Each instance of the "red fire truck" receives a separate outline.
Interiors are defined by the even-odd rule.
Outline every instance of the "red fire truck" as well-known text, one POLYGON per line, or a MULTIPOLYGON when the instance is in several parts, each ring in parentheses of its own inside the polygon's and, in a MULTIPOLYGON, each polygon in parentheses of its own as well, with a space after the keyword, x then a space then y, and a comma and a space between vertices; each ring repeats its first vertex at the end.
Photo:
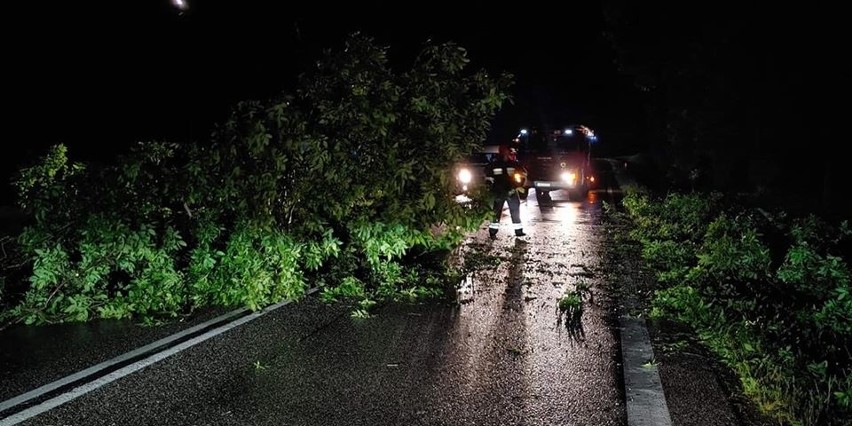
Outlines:
POLYGON ((598 138, 592 130, 582 125, 572 125, 556 130, 522 129, 514 141, 518 145, 519 159, 528 170, 527 188, 535 188, 537 200, 550 200, 550 191, 565 190, 570 200, 578 200, 585 199, 588 193, 596 184, 591 161, 591 148, 598 138))

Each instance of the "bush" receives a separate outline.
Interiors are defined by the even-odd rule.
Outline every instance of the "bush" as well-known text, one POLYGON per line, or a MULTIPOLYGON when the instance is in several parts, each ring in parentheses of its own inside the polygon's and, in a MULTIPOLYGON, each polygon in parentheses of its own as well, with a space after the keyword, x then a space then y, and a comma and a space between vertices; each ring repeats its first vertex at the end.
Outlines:
POLYGON ((633 236, 643 244, 643 256, 666 287, 657 291, 652 302, 652 317, 667 316, 692 326, 702 341, 739 374, 746 394, 752 397, 764 411, 790 423, 838 425, 849 424, 852 362, 852 302, 849 297, 850 273, 841 245, 850 235, 848 224, 843 222, 835 226, 813 216, 798 218, 745 209, 716 194, 669 195, 655 203, 648 193, 634 192, 626 195, 624 206, 636 225, 633 236))
POLYGON ((468 72, 466 51, 453 43, 426 44, 409 71, 397 72, 388 65, 387 48, 375 44, 371 38, 354 33, 336 50, 327 50, 315 69, 301 77, 297 91, 265 100, 246 100, 235 105, 228 119, 215 127, 209 142, 184 145, 156 142, 140 144, 112 165, 98 169, 69 161, 65 147, 56 145, 41 162, 22 170, 17 183, 20 205, 36 220, 18 239, 32 269, 29 289, 10 317, 30 323, 85 320, 97 317, 148 319, 172 316, 207 305, 243 305, 253 309, 303 295, 310 279, 328 287, 358 279, 364 283, 365 295, 432 294, 414 285, 440 286, 434 275, 414 276, 411 267, 401 263, 409 252, 445 251, 459 243, 462 235, 485 220, 489 208, 481 200, 462 206, 453 199, 452 164, 481 145, 494 114, 509 99, 510 75, 492 78, 484 71, 468 72))

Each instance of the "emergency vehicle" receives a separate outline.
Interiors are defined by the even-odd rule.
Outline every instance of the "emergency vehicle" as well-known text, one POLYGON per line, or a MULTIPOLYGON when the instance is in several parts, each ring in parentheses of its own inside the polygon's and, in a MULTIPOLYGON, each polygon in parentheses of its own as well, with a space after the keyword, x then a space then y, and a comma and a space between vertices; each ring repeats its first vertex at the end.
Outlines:
POLYGON ((518 159, 526 167, 528 174, 526 188, 535 188, 537 200, 549 200, 551 191, 565 190, 570 200, 586 199, 589 191, 596 187, 596 178, 592 169, 591 153, 593 144, 597 141, 597 137, 591 129, 582 125, 572 125, 556 130, 522 129, 513 141, 518 147, 518 159))

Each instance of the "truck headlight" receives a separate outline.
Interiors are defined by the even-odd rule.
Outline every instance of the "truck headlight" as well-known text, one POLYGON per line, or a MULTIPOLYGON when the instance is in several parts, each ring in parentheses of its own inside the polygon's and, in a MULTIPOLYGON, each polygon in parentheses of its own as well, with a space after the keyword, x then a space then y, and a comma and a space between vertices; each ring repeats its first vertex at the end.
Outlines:
POLYGON ((572 172, 562 172, 560 176, 562 180, 563 181, 567 183, 572 184, 575 182, 576 178, 576 174, 572 172))
POLYGON ((469 169, 461 169, 458 173, 458 179, 461 183, 466 184, 470 183, 472 179, 472 175, 469 169))

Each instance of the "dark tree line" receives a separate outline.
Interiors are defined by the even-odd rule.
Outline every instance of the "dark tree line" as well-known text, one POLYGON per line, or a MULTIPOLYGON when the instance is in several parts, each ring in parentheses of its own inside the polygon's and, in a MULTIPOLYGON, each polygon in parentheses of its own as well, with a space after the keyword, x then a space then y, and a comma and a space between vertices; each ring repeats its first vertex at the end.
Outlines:
POLYGON ((646 115, 651 132, 650 154, 660 186, 765 194, 773 199, 825 212, 840 213, 843 202, 838 199, 848 182, 841 155, 843 133, 840 118, 844 90, 840 64, 843 50, 839 27, 834 24, 842 15, 834 8, 751 4, 747 2, 729 5, 722 3, 645 3, 606 1, 604 7, 606 34, 614 50, 620 71, 631 77, 644 98, 646 115))

